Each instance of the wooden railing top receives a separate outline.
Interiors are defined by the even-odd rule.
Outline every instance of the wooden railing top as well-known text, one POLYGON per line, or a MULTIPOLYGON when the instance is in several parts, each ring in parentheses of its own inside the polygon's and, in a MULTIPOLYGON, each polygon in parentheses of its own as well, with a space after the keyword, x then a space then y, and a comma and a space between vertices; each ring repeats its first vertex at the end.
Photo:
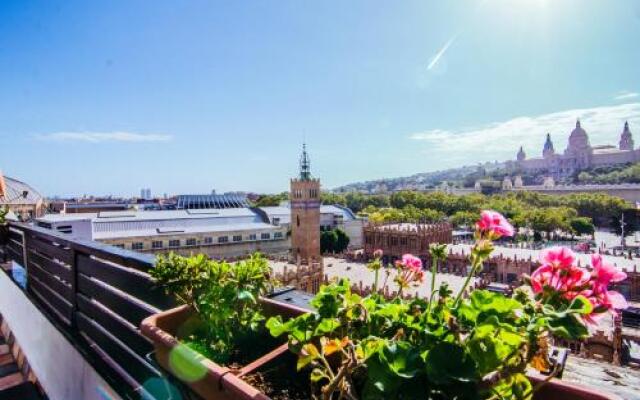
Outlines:
POLYGON ((44 236, 53 241, 67 248, 92 255, 121 265, 127 267, 146 271, 154 265, 155 258, 151 255, 139 253, 114 246, 93 241, 76 238, 67 234, 61 233, 48 229, 18 222, 10 222, 8 227, 21 231, 29 232, 38 236, 44 236))

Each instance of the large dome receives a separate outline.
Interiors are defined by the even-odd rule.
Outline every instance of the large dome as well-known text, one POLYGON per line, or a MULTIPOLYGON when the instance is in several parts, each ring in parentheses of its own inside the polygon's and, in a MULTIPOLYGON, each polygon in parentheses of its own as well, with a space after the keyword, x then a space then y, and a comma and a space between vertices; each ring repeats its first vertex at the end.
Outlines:
POLYGON ((576 123, 576 127, 571 133, 569 139, 568 150, 571 151, 582 150, 586 149, 590 147, 588 136, 585 130, 581 128, 580 122, 578 119, 576 123))

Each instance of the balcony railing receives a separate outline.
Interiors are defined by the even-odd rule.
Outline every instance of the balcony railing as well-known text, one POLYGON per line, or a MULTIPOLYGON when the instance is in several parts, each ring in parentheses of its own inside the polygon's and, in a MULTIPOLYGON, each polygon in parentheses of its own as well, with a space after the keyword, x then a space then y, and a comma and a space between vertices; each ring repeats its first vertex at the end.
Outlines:
POLYGON ((77 240, 45 229, 13 222, 9 229, 9 237, 4 252, 8 259, 24 267, 26 295, 74 345, 105 380, 124 398, 170 398, 149 393, 143 385, 151 379, 163 377, 162 373, 147 356, 152 352, 152 345, 138 330, 140 322, 149 315, 171 307, 174 303, 153 282, 146 271, 153 266, 153 257, 90 241, 77 240))

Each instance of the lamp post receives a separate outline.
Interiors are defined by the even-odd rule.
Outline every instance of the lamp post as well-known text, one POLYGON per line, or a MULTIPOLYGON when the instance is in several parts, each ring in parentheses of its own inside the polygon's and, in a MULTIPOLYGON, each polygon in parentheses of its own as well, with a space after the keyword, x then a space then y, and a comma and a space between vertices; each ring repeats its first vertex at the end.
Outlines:
POLYGON ((626 246, 625 233, 624 228, 626 224, 624 221, 624 213, 622 213, 620 221, 621 227, 621 246, 623 251, 623 253, 626 246))

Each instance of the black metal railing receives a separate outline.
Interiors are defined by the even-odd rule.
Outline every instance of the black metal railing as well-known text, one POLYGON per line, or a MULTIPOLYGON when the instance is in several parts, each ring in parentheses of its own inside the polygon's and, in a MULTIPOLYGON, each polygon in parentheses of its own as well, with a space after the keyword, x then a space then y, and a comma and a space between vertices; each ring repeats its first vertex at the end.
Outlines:
POLYGON ((169 398, 157 393, 149 393, 144 384, 152 379, 162 377, 162 372, 145 357, 152 351, 152 345, 138 330, 140 322, 149 315, 171 307, 174 303, 153 282, 146 271, 153 266, 154 260, 152 256, 125 250, 91 241, 73 239, 68 236, 45 229, 12 222, 9 227, 8 240, 3 251, 7 258, 24 267, 26 271, 26 293, 43 312, 73 343, 96 369, 124 398, 169 398))

